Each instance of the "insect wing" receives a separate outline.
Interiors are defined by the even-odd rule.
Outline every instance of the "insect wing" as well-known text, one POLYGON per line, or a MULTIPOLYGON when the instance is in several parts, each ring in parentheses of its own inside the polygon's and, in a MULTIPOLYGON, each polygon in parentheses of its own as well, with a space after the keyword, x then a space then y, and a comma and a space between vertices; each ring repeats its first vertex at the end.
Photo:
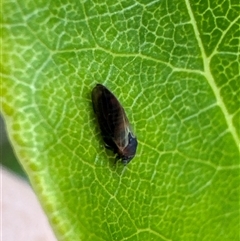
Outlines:
POLYGON ((123 148, 127 145, 127 141, 128 131, 127 125, 129 125, 124 111, 116 97, 105 87, 99 84, 98 83, 92 92, 92 97, 93 107, 96 114, 103 138, 106 139, 111 138, 119 148, 123 148))
POLYGON ((118 127, 117 128, 115 132, 114 138, 114 141, 119 148, 119 149, 123 150, 128 144, 129 140, 128 135, 129 137, 129 124, 123 109, 123 112, 121 116, 119 116, 119 120, 121 120, 118 127))

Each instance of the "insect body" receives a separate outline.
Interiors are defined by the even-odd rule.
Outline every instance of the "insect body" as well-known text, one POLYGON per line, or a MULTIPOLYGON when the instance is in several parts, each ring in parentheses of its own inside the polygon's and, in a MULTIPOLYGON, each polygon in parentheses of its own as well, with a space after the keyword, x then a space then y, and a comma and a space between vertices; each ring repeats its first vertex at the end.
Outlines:
POLYGON ((107 88, 100 84, 97 84, 92 91, 92 98, 93 108, 97 118, 103 139, 105 143, 106 148, 110 149, 117 154, 117 160, 121 159, 124 165, 128 164, 133 158, 135 155, 138 143, 136 138, 133 134, 130 128, 129 122, 126 116, 125 112, 123 108, 117 99, 107 88))

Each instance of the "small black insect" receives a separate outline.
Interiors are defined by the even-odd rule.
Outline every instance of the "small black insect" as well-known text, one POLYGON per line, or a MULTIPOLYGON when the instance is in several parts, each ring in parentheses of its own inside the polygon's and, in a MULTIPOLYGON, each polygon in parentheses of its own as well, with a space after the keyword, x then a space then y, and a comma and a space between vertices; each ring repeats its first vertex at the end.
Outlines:
POLYGON ((121 159, 124 165, 128 164, 133 158, 135 155, 138 143, 136 138, 133 134, 130 128, 129 122, 126 116, 125 112, 123 108, 115 96, 104 86, 98 83, 92 90, 92 100, 94 112, 96 113, 97 118, 100 128, 103 139, 105 143, 105 147, 112 150, 113 152, 117 154, 117 160, 121 159))

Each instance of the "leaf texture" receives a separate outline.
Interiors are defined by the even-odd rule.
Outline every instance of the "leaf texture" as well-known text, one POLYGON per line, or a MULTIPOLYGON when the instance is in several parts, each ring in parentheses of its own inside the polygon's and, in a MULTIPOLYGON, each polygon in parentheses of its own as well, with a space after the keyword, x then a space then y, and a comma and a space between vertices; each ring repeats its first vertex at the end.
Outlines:
POLYGON ((239 240, 239 142, 240 134, 239 121, 240 117, 239 54, 239 4, 235 1, 129 1, 21 1, 2 1, 1 36, 2 40, 1 59, 1 94, 2 112, 7 125, 9 136, 21 163, 25 169, 59 239, 64 241, 83 240, 185 240, 221 240, 239 240), (139 142, 137 155, 125 169, 120 164, 113 166, 114 157, 111 151, 105 150, 94 115, 91 102, 91 89, 100 82, 113 91, 125 109, 139 142))

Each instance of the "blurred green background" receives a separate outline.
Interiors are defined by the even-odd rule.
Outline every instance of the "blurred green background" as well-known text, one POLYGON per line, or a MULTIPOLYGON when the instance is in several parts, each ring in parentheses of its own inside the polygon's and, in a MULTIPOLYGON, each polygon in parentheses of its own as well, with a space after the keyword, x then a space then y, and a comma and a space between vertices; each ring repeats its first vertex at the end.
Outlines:
POLYGON ((5 122, 2 116, 0 114, 0 159, 2 166, 10 170, 18 175, 27 179, 27 177, 22 167, 18 161, 13 149, 8 138, 5 122))

